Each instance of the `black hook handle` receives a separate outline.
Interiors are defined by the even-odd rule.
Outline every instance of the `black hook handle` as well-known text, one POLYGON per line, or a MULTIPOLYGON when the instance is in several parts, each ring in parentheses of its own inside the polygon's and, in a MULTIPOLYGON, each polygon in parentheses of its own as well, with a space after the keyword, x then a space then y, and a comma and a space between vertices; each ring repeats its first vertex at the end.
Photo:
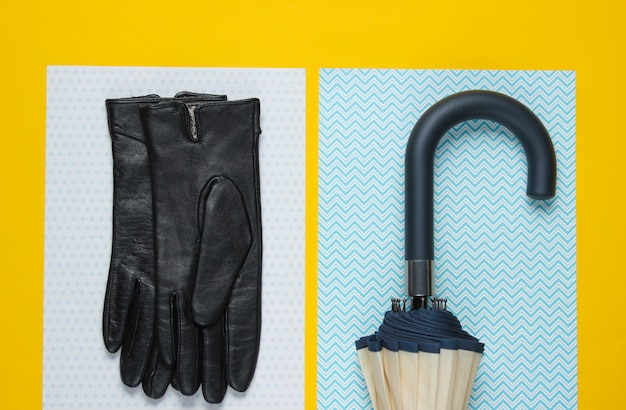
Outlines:
POLYGON ((527 196, 536 199, 549 199, 555 195, 556 179, 556 158, 551 139, 547 131, 536 115, 525 106, 511 97, 491 91, 474 90, 455 94, 441 100, 428 109, 421 117, 414 127, 408 141, 405 163, 405 195, 405 256, 407 267, 409 295, 423 296, 432 294, 432 267, 434 256, 433 199, 433 181, 434 155, 439 141, 451 127, 465 121, 475 119, 484 119, 498 122, 513 132, 521 143, 526 155, 528 165, 527 196))

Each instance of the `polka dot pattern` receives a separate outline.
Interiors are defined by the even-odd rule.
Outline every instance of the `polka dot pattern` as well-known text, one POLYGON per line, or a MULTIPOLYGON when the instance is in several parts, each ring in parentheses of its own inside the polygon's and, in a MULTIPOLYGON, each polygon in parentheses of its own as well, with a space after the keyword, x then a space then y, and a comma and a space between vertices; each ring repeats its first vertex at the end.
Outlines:
POLYGON ((259 359, 254 379, 247 392, 239 393, 229 389, 221 409, 303 408, 304 404, 304 216, 305 194, 305 71, 301 69, 202 69, 106 67, 73 67, 53 66, 47 70, 46 164, 44 286, 44 364, 43 409, 151 409, 208 408, 200 393, 186 398, 170 387, 164 398, 155 401, 145 397, 141 388, 128 388, 121 383, 119 375, 119 354, 109 354, 105 349, 101 333, 102 310, 111 250, 112 180, 111 146, 107 126, 104 100, 155 93, 167 98, 183 90, 227 95, 230 100, 257 96, 261 101, 260 163, 264 253, 263 258, 262 332, 259 359))

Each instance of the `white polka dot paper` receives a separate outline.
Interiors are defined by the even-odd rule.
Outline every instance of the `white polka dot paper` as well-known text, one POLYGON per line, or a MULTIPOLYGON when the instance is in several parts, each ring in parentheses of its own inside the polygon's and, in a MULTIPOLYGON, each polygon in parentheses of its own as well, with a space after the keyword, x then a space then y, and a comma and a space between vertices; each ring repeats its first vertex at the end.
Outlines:
POLYGON ((119 354, 108 354, 101 336, 102 311, 111 247, 112 183, 111 143, 106 120, 105 99, 135 96, 154 93, 166 97, 183 90, 227 95, 230 100, 257 96, 261 101, 260 163, 263 236, 263 276, 261 349, 254 380, 246 393, 238 393, 230 388, 220 408, 228 409, 291 409, 304 407, 304 221, 305 187, 305 71, 301 69, 206 69, 111 67, 48 67, 47 80, 44 306, 44 352, 43 409, 131 409, 148 408, 169 409, 218 407, 205 403, 200 392, 191 397, 184 397, 171 388, 161 400, 146 398, 141 388, 128 388, 121 383, 119 373, 119 354))

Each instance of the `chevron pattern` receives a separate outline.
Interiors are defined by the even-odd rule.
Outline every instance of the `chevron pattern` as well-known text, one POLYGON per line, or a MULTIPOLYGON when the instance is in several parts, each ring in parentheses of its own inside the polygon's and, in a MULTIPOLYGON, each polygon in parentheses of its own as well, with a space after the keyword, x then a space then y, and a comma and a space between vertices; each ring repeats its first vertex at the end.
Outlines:
POLYGON ((404 155, 409 133, 420 115, 436 101, 455 92, 471 89, 488 89, 510 95, 531 108, 548 129, 556 149, 558 174, 556 198, 545 202, 531 200, 525 196, 526 160, 520 143, 506 128, 488 121, 470 121, 452 128, 440 143, 435 156, 435 221, 436 295, 449 299, 449 308, 461 321, 463 327, 487 345, 469 406, 473 409, 577 409, 576 239, 575 178, 575 72, 554 71, 465 71, 325 69, 320 71, 319 140, 318 348, 317 401, 320 409, 367 409, 371 406, 354 347, 354 340, 375 330, 390 305, 390 298, 404 295, 404 155))

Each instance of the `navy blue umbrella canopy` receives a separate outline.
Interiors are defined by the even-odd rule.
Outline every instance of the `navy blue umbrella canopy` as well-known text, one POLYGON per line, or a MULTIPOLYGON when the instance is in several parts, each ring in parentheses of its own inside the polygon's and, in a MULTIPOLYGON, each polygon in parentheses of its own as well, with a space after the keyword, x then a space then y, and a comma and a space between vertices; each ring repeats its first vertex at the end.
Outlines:
MULTIPOLYGON (((368 388, 375 409, 462 409, 467 408, 474 380, 485 345, 463 330, 457 318, 447 310, 435 307, 429 309, 389 311, 385 314, 383 322, 374 334, 357 340, 356 345, 362 368, 369 369, 368 388)), ((434 305, 441 303, 436 299, 434 305)))
POLYGON ((403 299, 393 299, 391 310, 385 313, 382 323, 375 333, 357 340, 355 344, 368 391, 375 409, 390 410, 410 409, 423 410, 462 410, 468 407, 474 381, 485 346, 475 337, 463 330, 460 322, 447 308, 447 300, 433 297, 434 242, 433 231, 433 177, 434 155, 438 142, 449 129, 461 122, 474 119, 486 119, 501 123, 517 136, 525 152, 528 164, 527 195, 534 199, 549 199, 555 195, 556 181, 556 159, 553 145, 546 129, 532 111, 513 98, 495 92, 474 90, 458 93, 443 99, 429 108, 415 125, 408 141, 406 157, 405 216, 405 249, 407 288, 411 309, 406 311, 403 299))

